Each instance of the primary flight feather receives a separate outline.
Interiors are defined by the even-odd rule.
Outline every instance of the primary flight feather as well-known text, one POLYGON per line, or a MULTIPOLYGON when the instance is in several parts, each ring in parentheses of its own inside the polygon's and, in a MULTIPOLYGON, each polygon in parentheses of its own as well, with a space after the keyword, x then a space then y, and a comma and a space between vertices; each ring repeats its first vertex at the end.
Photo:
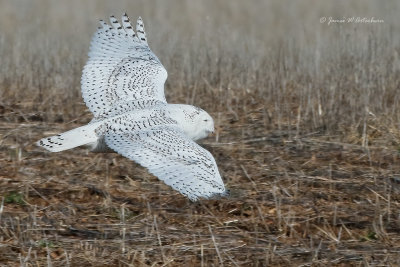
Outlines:
POLYGON ((149 48, 142 19, 137 20, 135 32, 127 15, 123 14, 121 24, 114 16, 110 16, 110 25, 100 20, 101 25, 92 38, 88 62, 84 68, 81 83, 82 96, 89 110, 95 115, 89 124, 58 135, 41 139, 36 144, 53 152, 61 151, 84 145, 89 146, 92 152, 103 152, 112 150, 140 164, 168 185, 194 201, 200 198, 208 198, 227 195, 227 193, 212 154, 193 141, 204 138, 214 131, 214 122, 210 115, 202 109, 189 105, 167 104, 164 93, 164 84, 167 77, 167 72, 157 57, 149 48))

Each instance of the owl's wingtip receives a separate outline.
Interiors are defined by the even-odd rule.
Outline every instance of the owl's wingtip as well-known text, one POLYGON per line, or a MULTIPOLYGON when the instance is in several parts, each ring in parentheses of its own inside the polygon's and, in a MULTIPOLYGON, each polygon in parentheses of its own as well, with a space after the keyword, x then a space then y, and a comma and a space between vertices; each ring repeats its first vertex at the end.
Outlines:
POLYGON ((230 191, 229 189, 225 189, 223 192, 219 193, 215 193, 210 196, 209 199, 217 199, 217 200, 222 198, 229 197, 230 195, 230 191))
POLYGON ((230 195, 230 191, 231 190, 227 189, 220 195, 224 197, 229 197, 230 195))

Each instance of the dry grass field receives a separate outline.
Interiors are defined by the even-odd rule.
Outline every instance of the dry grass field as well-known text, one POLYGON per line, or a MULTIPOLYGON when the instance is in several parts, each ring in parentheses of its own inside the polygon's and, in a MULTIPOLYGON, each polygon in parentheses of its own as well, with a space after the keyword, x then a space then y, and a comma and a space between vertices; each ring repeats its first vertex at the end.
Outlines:
POLYGON ((0 0, 0 266, 400 266, 400 42, 400 1, 288 1, 221 1, 190 1, 186 0, 160 1, 100 1, 0 0), (97 21, 126 11, 132 19, 140 15, 144 20, 150 45, 170 74, 165 88, 168 102, 193 104, 207 110, 215 119, 217 133, 201 142, 215 157, 224 180, 231 193, 229 198, 191 202, 152 176, 143 168, 116 154, 93 154, 82 148, 58 153, 49 153, 35 146, 34 142, 43 137, 65 131, 89 123, 91 116, 80 95, 80 75, 87 58, 90 39, 97 26, 97 21), (384 20, 375 23, 359 22, 320 22, 321 18, 346 19, 354 16, 384 20))

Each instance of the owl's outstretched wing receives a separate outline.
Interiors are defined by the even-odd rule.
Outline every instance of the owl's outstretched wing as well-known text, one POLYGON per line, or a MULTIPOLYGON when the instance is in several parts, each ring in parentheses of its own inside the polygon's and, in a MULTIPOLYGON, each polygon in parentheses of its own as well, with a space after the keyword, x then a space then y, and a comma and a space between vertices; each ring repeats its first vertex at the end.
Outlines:
POLYGON ((108 146, 120 154, 138 163, 149 170, 149 172, 156 176, 167 184, 193 201, 195 201, 199 198, 211 198, 217 196, 223 196, 227 194, 215 161, 212 154, 185 136, 183 132, 172 126, 160 126, 148 131, 130 132, 123 132, 119 133, 111 132, 106 133, 105 140, 108 146))
POLYGON ((149 48, 147 41, 142 19, 138 17, 135 34, 128 17, 125 13, 122 17, 122 25, 116 20, 114 16, 110 17, 111 26, 100 20, 102 27, 99 28, 92 38, 88 62, 84 68, 81 83, 82 94, 85 102, 89 109, 94 113, 95 117, 104 115, 108 111, 124 102, 139 103, 143 103, 148 100, 154 100, 166 103, 164 92, 164 84, 167 77, 167 72, 159 60, 149 48))

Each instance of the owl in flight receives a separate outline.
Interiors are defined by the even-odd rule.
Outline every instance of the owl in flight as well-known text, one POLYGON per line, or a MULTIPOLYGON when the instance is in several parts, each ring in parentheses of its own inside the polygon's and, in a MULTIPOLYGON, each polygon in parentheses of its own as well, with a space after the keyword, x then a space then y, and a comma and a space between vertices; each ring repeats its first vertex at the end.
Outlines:
POLYGON ((62 151, 84 145, 94 152, 114 151, 138 163, 167 184, 193 201, 203 198, 208 198, 228 195, 213 156, 194 141, 207 137, 214 129, 214 121, 208 113, 195 106, 180 104, 167 104, 164 93, 164 84, 167 78, 167 72, 157 57, 149 48, 142 19, 137 20, 135 33, 128 17, 125 13, 120 24, 114 16, 110 17, 111 26, 100 20, 101 25, 92 38, 88 61, 83 70, 81 88, 84 101, 94 117, 90 124, 54 136, 41 139, 36 144, 52 152, 62 151))

